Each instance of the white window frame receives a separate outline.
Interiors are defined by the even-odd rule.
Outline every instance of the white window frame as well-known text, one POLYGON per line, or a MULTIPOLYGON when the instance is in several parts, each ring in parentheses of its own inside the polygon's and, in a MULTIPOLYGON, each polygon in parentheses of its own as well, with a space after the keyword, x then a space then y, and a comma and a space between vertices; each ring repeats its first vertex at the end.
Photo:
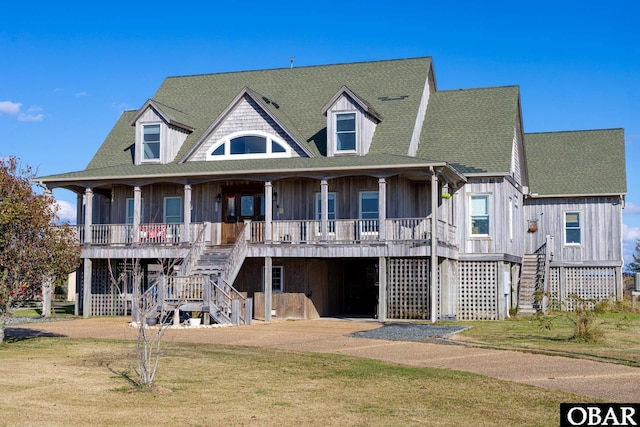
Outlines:
POLYGON ((172 222, 171 223, 175 224, 179 224, 184 222, 183 201, 182 197, 178 196, 166 196, 168 197, 164 197, 163 204, 163 223, 169 223, 167 220, 167 202, 170 200, 176 200, 176 199, 180 201, 180 221, 172 222))
POLYGON ((294 151, 289 144, 282 139, 265 131, 254 130, 250 131, 242 131, 234 132, 215 142, 206 152, 206 161, 216 161, 234 159, 251 159, 274 158, 287 158, 294 157, 294 151), (239 154, 231 154, 231 140, 245 136, 256 136, 266 138, 266 153, 239 154), (272 141, 283 147, 286 151, 273 153, 272 149, 272 141), (224 155, 212 155, 220 146, 224 146, 224 155))
POLYGON ((489 194, 473 194, 469 196, 469 230, 470 236, 475 237, 486 237, 490 236, 491 230, 491 198, 489 194), (473 233, 473 221, 475 217, 486 217, 487 225, 488 229, 488 233, 473 233), (484 198, 486 201, 486 211, 483 215, 474 214, 472 210, 473 206, 473 198, 484 198))
POLYGON ((333 146, 334 154, 351 154, 358 153, 359 142, 358 139, 358 130, 359 116, 358 111, 352 110, 348 110, 346 111, 337 111, 333 112, 333 146), (354 131, 353 129, 355 147, 351 150, 338 150, 338 131, 337 126, 338 120, 338 116, 342 115, 354 115, 354 131))
MULTIPOLYGON (((272 292, 280 292, 278 293, 284 292, 284 266, 272 266, 272 292), (275 289, 273 286, 273 282, 279 278, 280 282, 279 285, 280 289, 275 289)), ((263 266, 263 277, 262 275, 263 293, 266 289, 265 284, 265 269, 263 266)))
MULTIPOLYGON (((328 214, 328 227, 327 232, 330 234, 335 234, 335 224, 337 208, 337 197, 336 192, 327 192, 329 201, 333 198, 333 213, 329 207, 328 214), (333 218, 331 218, 331 214, 333 214, 333 218)), ((315 218, 317 221, 321 221, 321 192, 315 192, 315 201, 314 205, 315 213, 315 218)), ((321 233, 321 228, 322 227, 318 226, 317 234, 320 235, 321 233)))
POLYGON ((564 243, 565 246, 575 246, 573 247, 581 246, 583 238, 582 233, 582 216, 583 216, 581 211, 572 210, 563 212, 563 221, 564 243), (578 230, 579 234, 579 242, 568 242, 568 238, 567 231, 569 229, 567 225, 567 215, 575 213, 578 217, 578 227, 571 227, 572 230, 578 230))
MULTIPOLYGON (((126 213, 125 224, 133 224, 134 220, 135 202, 135 198, 126 198, 126 213)), ((140 220, 142 223, 144 216, 144 199, 141 199, 141 209, 140 220)))
POLYGON ((158 163, 162 161, 163 131, 163 126, 161 122, 150 122, 141 124, 140 145, 140 163, 158 163), (145 151, 146 143, 144 139, 145 133, 145 128, 149 127, 152 126, 158 126, 158 158, 145 158, 145 151))

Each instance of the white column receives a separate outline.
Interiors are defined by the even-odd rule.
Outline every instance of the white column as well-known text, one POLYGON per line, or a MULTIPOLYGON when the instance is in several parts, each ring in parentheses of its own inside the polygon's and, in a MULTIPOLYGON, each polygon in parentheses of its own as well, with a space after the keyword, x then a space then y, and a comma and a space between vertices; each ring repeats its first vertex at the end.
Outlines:
POLYGON ((84 244, 91 244, 91 229, 92 221, 93 191, 90 187, 85 190, 84 201, 85 206, 84 219, 84 244))
POLYGON ((431 238, 430 247, 431 251, 430 264, 430 296, 431 322, 437 322, 437 290, 439 285, 438 280, 438 266, 437 243, 437 223, 438 219, 437 212, 438 190, 438 179, 435 171, 431 168, 431 222, 431 238))
POLYGON ((379 241, 386 241, 386 207, 387 203, 386 198, 386 182, 385 178, 379 178, 378 201, 379 228, 379 241))
POLYGON ((321 182, 321 237, 321 242, 327 242, 328 238, 328 210, 329 206, 328 199, 328 183, 327 179, 322 179, 321 182))
POLYGON ((265 184, 265 243, 269 244, 272 240, 273 216, 273 189, 271 181, 266 181, 265 184))
POLYGON ((137 244, 140 242, 140 230, 141 218, 142 206, 141 187, 135 185, 134 190, 134 206, 133 229, 134 243, 137 244))
POLYGON ((272 319, 271 315, 272 307, 272 257, 265 257, 264 287, 265 309, 265 321, 269 323, 272 319))

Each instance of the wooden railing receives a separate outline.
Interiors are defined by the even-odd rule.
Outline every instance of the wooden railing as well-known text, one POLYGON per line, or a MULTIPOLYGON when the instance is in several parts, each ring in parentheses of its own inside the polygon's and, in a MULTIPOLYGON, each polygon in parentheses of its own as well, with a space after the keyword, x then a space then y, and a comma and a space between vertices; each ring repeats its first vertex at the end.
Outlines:
MULTIPOLYGON (((379 220, 346 219, 329 220, 327 224, 326 243, 352 243, 373 241, 381 241, 379 220)), ((323 237, 320 220, 280 220, 272 222, 272 231, 271 235, 273 243, 312 244, 323 242, 323 237)), ((398 218, 396 219, 387 219, 385 223, 386 241, 428 241, 431 237, 431 218, 398 218)), ((437 238, 439 242, 455 246, 457 242, 457 232, 456 227, 443 221, 438 221, 437 228, 437 238)), ((249 243, 264 243, 265 222, 250 222, 249 243)))
MULTIPOLYGON (((137 237, 135 231, 133 224, 93 224, 89 226, 90 232, 89 239, 85 239, 85 229, 84 225, 76 225, 76 237, 79 243, 88 243, 92 245, 109 246, 131 245, 136 243, 136 236, 140 245, 177 245, 183 243, 191 243, 185 240, 185 224, 181 223, 151 223, 139 225, 137 237)), ((189 226, 190 236, 197 236, 204 228, 204 224, 200 223, 191 223, 189 226)))
POLYGON ((196 236, 188 253, 185 257, 182 263, 181 270, 181 274, 185 276, 190 275, 194 267, 197 263, 206 246, 204 238, 206 227, 202 227, 196 236))

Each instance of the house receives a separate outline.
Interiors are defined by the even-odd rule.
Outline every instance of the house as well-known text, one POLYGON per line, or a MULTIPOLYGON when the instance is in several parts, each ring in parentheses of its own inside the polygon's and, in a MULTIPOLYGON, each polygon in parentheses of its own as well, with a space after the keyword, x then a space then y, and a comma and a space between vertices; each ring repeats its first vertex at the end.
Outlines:
POLYGON ((621 298, 621 215, 626 189, 622 130, 524 134, 518 86, 438 91, 431 57, 175 77, 167 78, 154 95, 137 110, 124 112, 85 170, 39 178, 49 188, 66 188, 78 194, 78 239, 83 248, 79 282, 79 309, 85 316, 127 313, 132 294, 143 291, 149 308, 171 294, 191 292, 191 297, 181 296, 183 312, 196 307, 210 314, 207 320, 238 323, 252 319, 305 318, 340 315, 375 317, 381 321, 393 319, 504 319, 513 308, 541 310, 533 291, 561 289, 621 298), (142 290, 131 284, 136 280, 114 280, 136 276, 142 276, 142 290))

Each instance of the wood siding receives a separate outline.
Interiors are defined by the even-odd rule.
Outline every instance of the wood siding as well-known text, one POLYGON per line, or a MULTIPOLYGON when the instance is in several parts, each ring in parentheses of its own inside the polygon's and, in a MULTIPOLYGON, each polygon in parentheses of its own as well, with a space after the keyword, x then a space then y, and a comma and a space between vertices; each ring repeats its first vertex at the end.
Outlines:
POLYGON ((136 136, 134 157, 137 165, 143 163, 142 156, 143 124, 160 124, 160 163, 167 163, 172 162, 177 154, 188 135, 186 131, 168 124, 156 112, 153 108, 148 108, 140 117, 136 123, 136 136))
POLYGON ((532 253, 544 243, 546 234, 554 237, 553 258, 553 264, 564 263, 587 263, 600 262, 603 266, 606 262, 610 265, 622 265, 622 226, 621 219, 622 205, 619 197, 578 197, 580 198, 534 199, 527 199, 525 207, 525 220, 537 220, 537 231, 533 233, 525 233, 526 247, 526 253, 532 253), (580 212, 581 241, 580 245, 565 245, 564 217, 566 212, 580 212))
POLYGON ((342 95, 327 111, 327 156, 330 157, 341 154, 335 152, 335 113, 343 113, 356 112, 356 150, 358 155, 364 155, 368 153, 375 130, 376 126, 376 122, 353 100, 348 95, 342 95))
POLYGON ((452 199, 458 198, 456 205, 460 207, 455 214, 459 241, 460 253, 477 255, 488 254, 502 254, 513 257, 522 257, 524 253, 524 244, 522 236, 526 229, 523 212, 523 200, 521 192, 507 178, 471 178, 462 189, 452 195, 452 199), (471 236, 470 205, 470 199, 472 195, 489 195, 489 237, 475 237, 471 236), (513 239, 510 234, 510 227, 513 227, 513 239), (513 214, 508 212, 513 208, 513 214))

